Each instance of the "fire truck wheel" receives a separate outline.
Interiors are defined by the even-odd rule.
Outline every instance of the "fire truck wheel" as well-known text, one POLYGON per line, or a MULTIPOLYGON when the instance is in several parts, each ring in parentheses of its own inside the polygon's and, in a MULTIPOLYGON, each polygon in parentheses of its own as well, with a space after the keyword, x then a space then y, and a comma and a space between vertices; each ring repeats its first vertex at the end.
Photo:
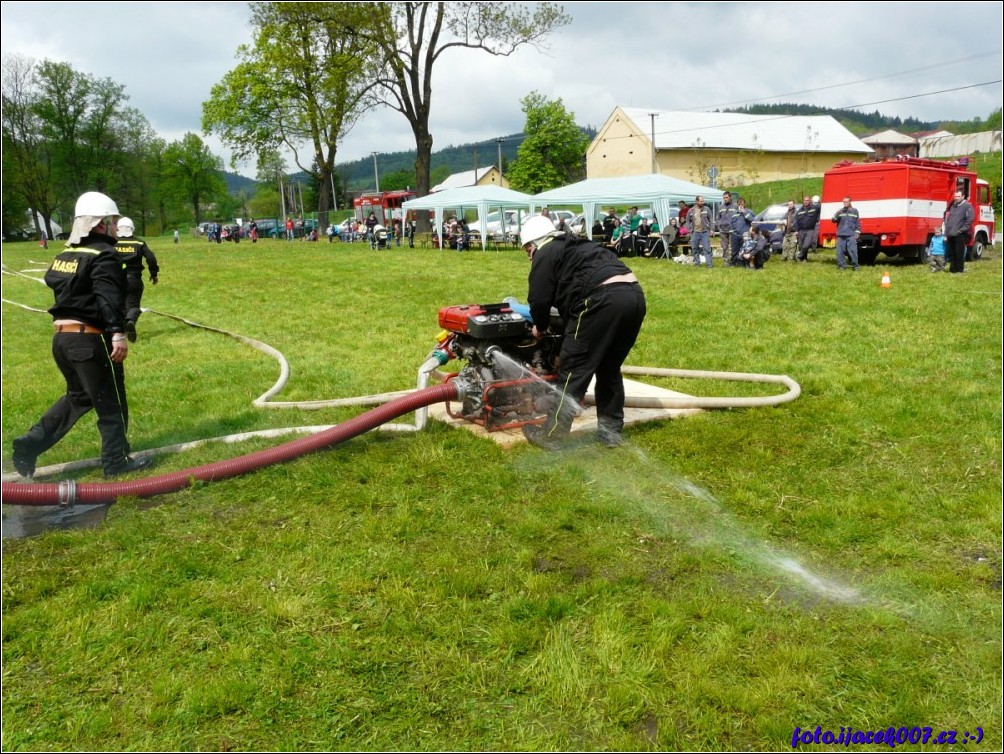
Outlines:
POLYGON ((859 250, 858 255, 860 264, 868 266, 874 266, 877 258, 877 251, 873 249, 866 249, 864 250, 859 250))
POLYGON ((977 236, 972 246, 967 249, 967 261, 977 261, 981 259, 984 251, 984 242, 982 236, 977 236))

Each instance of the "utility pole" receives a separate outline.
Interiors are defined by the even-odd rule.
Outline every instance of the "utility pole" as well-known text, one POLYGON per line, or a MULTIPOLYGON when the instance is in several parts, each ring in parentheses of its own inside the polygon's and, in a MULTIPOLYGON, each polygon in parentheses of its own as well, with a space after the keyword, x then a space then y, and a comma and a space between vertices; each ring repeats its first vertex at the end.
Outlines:
POLYGON ((477 176, 478 170, 477 144, 475 143, 473 146, 474 170, 474 185, 477 185, 478 175, 477 176))
POLYGON ((379 184, 379 179, 377 157, 379 153, 375 151, 372 152, 374 166, 375 186, 375 191, 378 192, 380 191, 379 184))
POLYGON ((503 170, 502 161, 502 148, 503 138, 496 138, 496 140, 498 151, 498 163, 497 167, 501 178, 503 170))
POLYGON ((284 221, 286 214, 285 190, 283 184, 282 176, 281 173, 278 173, 278 177, 279 191, 281 199, 282 205, 282 220, 284 221))
POLYGON ((652 172, 653 174, 657 173, 656 149, 655 136, 655 128, 654 124, 657 113, 649 113, 651 124, 651 134, 652 156, 652 172))

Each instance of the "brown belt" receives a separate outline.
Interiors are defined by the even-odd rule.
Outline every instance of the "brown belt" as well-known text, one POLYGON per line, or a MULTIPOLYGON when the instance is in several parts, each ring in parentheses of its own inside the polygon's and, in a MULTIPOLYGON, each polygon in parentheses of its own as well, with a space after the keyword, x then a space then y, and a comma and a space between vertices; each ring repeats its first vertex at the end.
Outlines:
POLYGON ((80 323, 76 323, 72 324, 55 325, 55 329, 57 333, 73 333, 96 334, 103 334, 104 330, 80 323))

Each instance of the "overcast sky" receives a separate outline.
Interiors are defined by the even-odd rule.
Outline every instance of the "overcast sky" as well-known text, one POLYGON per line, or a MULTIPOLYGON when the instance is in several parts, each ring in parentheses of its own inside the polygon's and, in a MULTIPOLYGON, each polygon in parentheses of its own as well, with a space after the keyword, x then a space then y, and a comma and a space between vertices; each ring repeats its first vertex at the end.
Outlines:
MULTIPOLYGON (((708 110, 751 101, 806 103, 931 120, 985 118, 1002 104, 1001 2, 912 3, 852 2, 780 3, 571 3, 563 4, 574 21, 551 37, 548 51, 526 48, 505 59, 463 49, 446 52, 433 73, 433 150, 520 132, 525 122, 519 99, 532 90, 562 101, 580 125, 601 126, 616 105, 646 108, 708 110)), ((143 113, 160 136, 170 142, 190 131, 201 134, 201 106, 213 87, 235 64, 236 46, 250 41, 247 3, 197 2, 66 3, 65 2, 2 2, 2 52, 68 62, 77 70, 124 85, 130 104, 143 113)), ((409 125, 400 113, 384 110, 367 115, 342 142, 338 162, 415 148, 409 125)), ((213 151, 227 159, 230 153, 213 137, 204 137, 213 151)), ((240 166, 239 172, 253 176, 253 166, 240 166)))

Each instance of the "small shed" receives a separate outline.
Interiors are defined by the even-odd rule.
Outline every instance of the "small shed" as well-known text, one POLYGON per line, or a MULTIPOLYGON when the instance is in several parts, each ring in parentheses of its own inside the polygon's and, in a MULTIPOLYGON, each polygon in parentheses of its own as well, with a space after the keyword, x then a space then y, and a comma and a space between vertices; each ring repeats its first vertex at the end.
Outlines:
POLYGON ((874 154, 869 159, 879 160, 896 157, 898 155, 913 157, 919 157, 919 140, 910 136, 890 129, 860 139, 874 150, 874 154))

